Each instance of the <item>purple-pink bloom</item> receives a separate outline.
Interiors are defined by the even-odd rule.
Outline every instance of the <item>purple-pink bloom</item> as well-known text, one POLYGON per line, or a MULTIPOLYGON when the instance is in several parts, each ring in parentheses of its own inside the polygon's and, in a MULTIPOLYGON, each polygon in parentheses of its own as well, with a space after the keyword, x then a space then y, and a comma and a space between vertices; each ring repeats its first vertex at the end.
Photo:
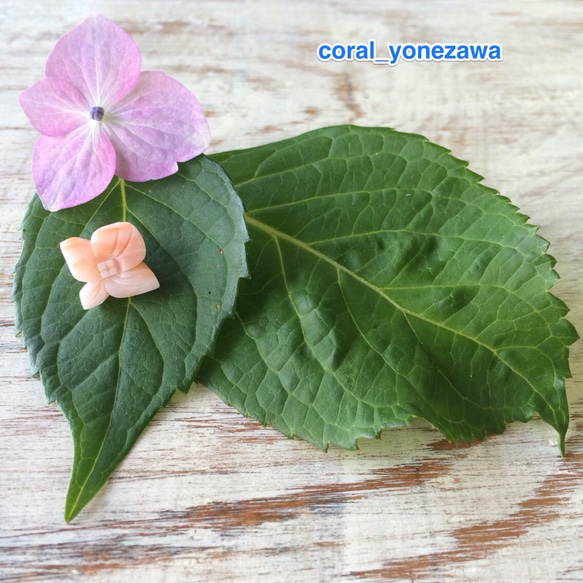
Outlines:
POLYGON ((44 79, 37 82, 19 95, 19 102, 31 124, 40 134, 33 151, 32 173, 35 186, 45 208, 54 211, 82 204, 101 194, 114 176, 133 181, 143 181, 162 178, 177 172, 177 164, 197 156, 207 148, 210 140, 209 128, 196 97, 177 81, 158 71, 141 71, 141 58, 136 43, 118 26, 100 14, 88 18, 58 40, 46 62, 44 79))

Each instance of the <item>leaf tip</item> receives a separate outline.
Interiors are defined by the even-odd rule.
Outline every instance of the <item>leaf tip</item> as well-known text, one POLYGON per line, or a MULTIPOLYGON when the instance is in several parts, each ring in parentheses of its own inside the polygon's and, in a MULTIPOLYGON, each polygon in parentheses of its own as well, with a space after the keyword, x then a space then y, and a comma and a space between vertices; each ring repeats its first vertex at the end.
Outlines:
POLYGON ((92 491, 88 492, 87 488, 74 483, 72 479, 66 496, 64 514, 64 519, 68 524, 77 517, 77 516, 92 499, 99 489, 100 485, 92 491))
POLYGON ((560 431, 559 434, 559 439, 558 443, 560 454, 562 458, 565 458, 566 452, 566 431, 560 431))
POLYGON ((70 523, 74 519, 76 518, 79 513, 82 509, 82 507, 75 504, 71 504, 71 506, 68 502, 65 506, 64 515, 64 519, 66 523, 70 523))

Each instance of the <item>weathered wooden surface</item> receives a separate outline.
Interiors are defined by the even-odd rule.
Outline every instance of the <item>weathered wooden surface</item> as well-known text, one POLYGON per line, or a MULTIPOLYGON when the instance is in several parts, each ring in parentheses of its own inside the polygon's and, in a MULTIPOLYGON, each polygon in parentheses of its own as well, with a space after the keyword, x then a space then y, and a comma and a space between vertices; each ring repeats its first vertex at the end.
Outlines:
POLYGON ((30 157, 36 135, 17 106, 16 94, 42 76, 45 58, 58 37, 93 12, 100 12, 122 25, 141 47, 144 69, 162 69, 195 91, 209 117, 214 139, 212 151, 246 147, 332 124, 384 125, 422 134, 448 147, 531 217, 549 241, 562 280, 554 291, 571 306, 570 320, 582 331, 581 266, 583 87, 581 82, 583 3, 576 0, 397 2, 332 0, 324 3, 307 0, 104 2, 71 0, 27 2, 0 0, 1 154, 0 340, 2 349, 0 417, 0 581, 293 581, 583 581, 583 400, 581 343, 572 348, 573 379, 567 383, 572 419, 566 459, 559 458, 554 431, 539 421, 510 425, 506 433, 465 448, 453 448, 421 420, 406 429, 385 431, 380 440, 363 441, 357 453, 332 449, 326 454, 242 417, 201 386, 176 399, 155 420, 103 490, 70 526, 61 517, 73 451, 67 425, 59 410, 46 404, 40 382, 30 376, 27 356, 14 332, 10 294, 12 269, 20 251, 18 227, 31 192, 30 157), (319 43, 365 41, 371 37, 380 48, 385 42, 498 42, 504 47, 503 63, 402 63, 393 68, 364 63, 321 63, 315 56, 319 43))

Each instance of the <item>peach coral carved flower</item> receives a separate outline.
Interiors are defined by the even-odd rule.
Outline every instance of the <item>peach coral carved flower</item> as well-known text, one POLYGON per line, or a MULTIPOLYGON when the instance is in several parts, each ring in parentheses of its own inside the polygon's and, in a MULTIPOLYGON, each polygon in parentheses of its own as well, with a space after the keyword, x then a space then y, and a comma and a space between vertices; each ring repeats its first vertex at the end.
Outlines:
POLYGON ((141 71, 141 57, 136 43, 118 26, 100 14, 88 18, 58 40, 46 62, 44 79, 37 82, 19 95, 19 102, 31 124, 40 134, 33 151, 32 172, 35 186, 45 208, 54 211, 78 205, 94 198, 103 192, 114 176, 133 181, 143 181, 165 177, 177 172, 177 162, 187 161, 203 152, 208 146, 210 139, 209 128, 196 97, 177 81, 158 71, 141 71))
POLYGON ((102 303, 110 295, 117 298, 125 298, 145 293, 158 288, 159 283, 155 275, 143 262, 146 252, 144 240, 135 226, 126 222, 119 222, 96 229, 90 240, 77 237, 73 237, 61 242, 60 247, 71 273, 75 279, 86 283, 79 293, 82 306, 86 310, 102 303))

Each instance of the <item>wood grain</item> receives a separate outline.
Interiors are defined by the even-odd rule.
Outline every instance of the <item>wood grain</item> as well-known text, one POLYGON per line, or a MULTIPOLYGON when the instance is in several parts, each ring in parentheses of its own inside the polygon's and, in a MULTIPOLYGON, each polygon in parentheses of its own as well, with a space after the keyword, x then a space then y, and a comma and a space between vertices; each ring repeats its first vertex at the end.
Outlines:
POLYGON ((103 490, 71 525, 61 518, 73 452, 68 427, 59 410, 46 404, 40 381, 30 376, 27 354, 14 334, 14 313, 10 298, 13 268, 20 251, 19 225, 32 189, 29 164, 36 135, 17 106, 16 95, 43 75, 44 62, 57 37, 96 11, 118 22, 134 37, 143 54, 143 69, 162 69, 196 92, 211 124, 214 151, 251 146, 332 124, 382 125, 421 134, 448 147, 541 226, 562 277, 554 292, 571 306, 570 320, 580 329, 583 317, 581 294, 583 86, 581 80, 583 4, 577 0, 505 1, 311 1, 225 0, 126 2, 77 0, 18 2, 0 0, 0 71, 2 82, 0 117, 0 205, 0 344, 2 348, 0 419, 0 581, 122 582, 167 581, 583 581, 583 399, 581 342, 571 348, 573 378, 567 383, 571 415, 566 458, 559 457, 554 432, 540 421, 510 425, 506 433, 457 449, 421 420, 404 429, 384 431, 380 440, 363 440, 355 453, 332 449, 326 454, 301 441, 293 441, 238 414, 201 386, 175 398, 154 420, 103 490), (500 43, 504 51, 503 63, 402 63, 393 68, 364 63, 320 63, 315 54, 320 42, 365 42, 370 38, 383 42, 500 43))

